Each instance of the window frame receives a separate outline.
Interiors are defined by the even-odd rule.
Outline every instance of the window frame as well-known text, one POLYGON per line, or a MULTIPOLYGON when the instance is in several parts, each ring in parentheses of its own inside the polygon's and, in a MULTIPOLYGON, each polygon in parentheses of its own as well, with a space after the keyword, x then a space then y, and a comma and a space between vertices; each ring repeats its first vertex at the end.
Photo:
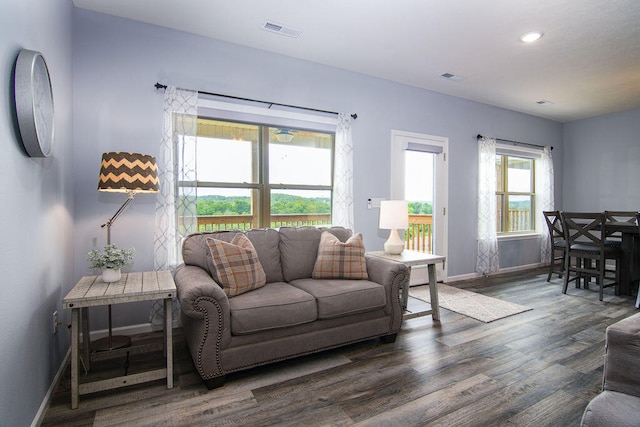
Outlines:
POLYGON ((497 219, 496 230, 498 237, 507 237, 527 235, 536 233, 536 160, 539 156, 538 153, 525 150, 515 150, 511 147, 505 147, 497 146, 496 153, 496 169, 497 167, 497 160, 501 158, 501 165, 496 182, 497 187, 502 183, 502 189, 496 187, 496 208, 498 208, 499 200, 501 200, 500 209, 496 214, 497 219), (530 186, 532 191, 528 192, 522 192, 508 191, 508 164, 509 158, 514 158, 530 160, 532 165, 530 176, 531 181, 530 186), (530 220, 531 228, 526 230, 519 230, 509 231, 510 225, 509 216, 509 196, 529 196, 531 200, 530 220), (502 230, 498 227, 502 223, 502 230))
POLYGON ((253 219, 251 224, 252 228, 272 228, 271 211, 271 194, 273 190, 311 190, 328 191, 330 196, 330 224, 333 219, 333 200, 335 157, 335 146, 336 138, 335 131, 329 131, 325 129, 316 129, 312 126, 304 127, 285 126, 289 129, 296 131, 301 131, 325 134, 330 136, 330 185, 271 183, 269 179, 269 169, 270 165, 269 158, 270 153, 269 146, 271 142, 269 129, 280 127, 272 122, 258 122, 215 117, 215 115, 198 113, 198 120, 209 120, 226 123, 258 126, 256 146, 258 153, 256 157, 252 156, 252 168, 258 168, 253 172, 257 178, 256 182, 227 182, 205 181, 196 180, 193 184, 196 188, 219 189, 247 189, 251 191, 251 215, 253 219))

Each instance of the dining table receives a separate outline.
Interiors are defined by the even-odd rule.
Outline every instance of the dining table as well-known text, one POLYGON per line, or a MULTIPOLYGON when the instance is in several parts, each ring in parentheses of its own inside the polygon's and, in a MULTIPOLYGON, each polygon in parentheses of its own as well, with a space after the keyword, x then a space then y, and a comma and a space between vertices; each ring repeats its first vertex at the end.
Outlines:
POLYGON ((620 293, 623 295, 633 295, 633 282, 637 280, 640 269, 640 237, 638 225, 634 222, 618 222, 612 221, 605 223, 605 228, 610 232, 618 232, 622 234, 621 242, 622 256, 620 268, 620 293))

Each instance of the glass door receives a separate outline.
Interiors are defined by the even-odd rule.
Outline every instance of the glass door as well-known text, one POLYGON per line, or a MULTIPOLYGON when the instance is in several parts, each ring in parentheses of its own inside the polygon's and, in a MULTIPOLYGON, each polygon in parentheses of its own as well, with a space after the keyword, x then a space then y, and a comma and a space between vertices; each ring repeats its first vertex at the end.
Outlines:
MULTIPOLYGON (((392 130, 391 171, 391 198, 409 201, 409 226, 405 233, 405 249, 447 256, 447 245, 448 223, 447 218, 448 188, 448 138, 392 130)), ((420 284, 428 282, 427 268, 423 271, 412 268, 411 284, 420 284)), ((446 281, 447 274, 446 263, 438 265, 437 274, 439 281, 446 281)))

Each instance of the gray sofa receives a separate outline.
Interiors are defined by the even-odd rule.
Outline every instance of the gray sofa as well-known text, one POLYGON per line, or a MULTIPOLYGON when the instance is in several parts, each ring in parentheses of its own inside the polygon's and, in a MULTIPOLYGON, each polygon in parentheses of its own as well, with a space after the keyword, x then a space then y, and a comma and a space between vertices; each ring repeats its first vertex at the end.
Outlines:
POLYGON ((209 389, 224 385, 225 374, 369 339, 379 338, 384 342, 393 342, 401 326, 402 312, 399 297, 400 288, 409 277, 409 270, 404 264, 376 257, 365 256, 368 280, 311 279, 322 231, 328 231, 344 242, 352 235, 351 231, 341 227, 322 228, 308 227, 285 227, 278 229, 260 229, 192 234, 183 243, 183 263, 176 270, 174 275, 181 308, 184 333, 195 367, 209 389), (207 244, 207 236, 230 243, 237 233, 245 233, 255 248, 267 279, 263 287, 229 298, 212 277, 211 253, 207 244))
POLYGON ((584 412, 581 425, 592 427, 607 427, 640 426, 640 312, 609 326, 606 331, 606 351, 604 369, 603 391, 590 402, 584 412))

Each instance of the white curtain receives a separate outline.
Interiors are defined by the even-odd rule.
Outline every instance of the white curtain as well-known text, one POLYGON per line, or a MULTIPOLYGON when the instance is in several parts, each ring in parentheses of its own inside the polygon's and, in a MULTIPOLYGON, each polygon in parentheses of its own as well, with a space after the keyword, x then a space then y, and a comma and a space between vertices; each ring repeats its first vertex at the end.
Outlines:
POLYGON ((496 196, 497 182, 496 159, 496 143, 495 139, 487 138, 482 138, 478 141, 479 151, 479 161, 478 168, 479 172, 478 183, 478 199, 477 262, 476 271, 485 275, 495 272, 499 270, 499 258, 496 225, 497 223, 497 207, 496 196))
MULTIPOLYGON (((173 270, 181 261, 181 244, 183 237, 197 230, 196 193, 195 181, 195 166, 198 92, 168 86, 165 91, 162 136, 160 152, 158 158, 158 170, 160 190, 157 196, 154 243, 154 266, 156 270, 173 270)), ((155 325, 161 325, 163 321, 163 306, 161 302, 155 302, 152 307, 150 315, 150 322, 155 325)), ((173 310, 174 327, 179 323, 179 304, 174 299, 173 310)))
POLYGON ((547 263, 551 261, 552 254, 551 241, 545 236, 548 236, 548 231, 543 213, 543 211, 550 211, 554 210, 554 178, 553 161, 550 147, 544 147, 540 159, 536 159, 536 181, 535 185, 536 195, 536 232, 544 237, 541 240, 541 263, 547 263))
POLYGON ((352 119, 350 115, 345 113, 338 114, 338 121, 336 130, 335 147, 334 181, 333 190, 332 219, 332 225, 337 226, 341 226, 353 230, 354 226, 354 219, 353 206, 354 202, 353 193, 353 145, 351 133, 351 127, 352 119))

